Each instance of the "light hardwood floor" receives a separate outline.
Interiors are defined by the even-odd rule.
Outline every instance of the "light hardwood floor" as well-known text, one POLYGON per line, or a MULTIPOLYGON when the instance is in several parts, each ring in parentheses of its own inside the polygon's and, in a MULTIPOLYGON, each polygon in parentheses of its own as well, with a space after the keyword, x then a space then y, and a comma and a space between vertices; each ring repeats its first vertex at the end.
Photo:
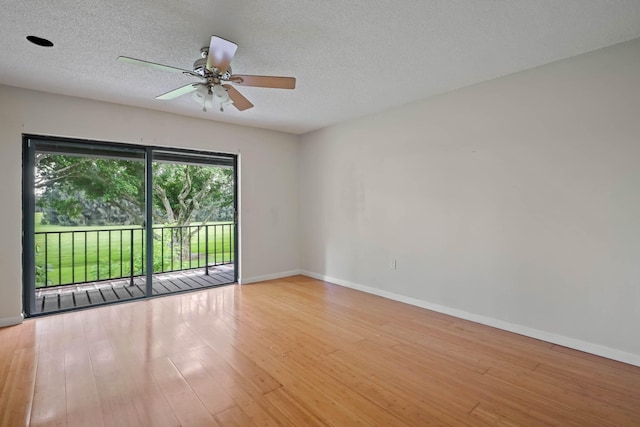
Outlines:
POLYGON ((28 320, 19 326, 0 329, 0 425, 12 427, 27 424, 38 426, 322 426, 531 425, 640 426, 640 368, 627 365, 296 275, 290 278, 249 285, 225 287, 28 320))

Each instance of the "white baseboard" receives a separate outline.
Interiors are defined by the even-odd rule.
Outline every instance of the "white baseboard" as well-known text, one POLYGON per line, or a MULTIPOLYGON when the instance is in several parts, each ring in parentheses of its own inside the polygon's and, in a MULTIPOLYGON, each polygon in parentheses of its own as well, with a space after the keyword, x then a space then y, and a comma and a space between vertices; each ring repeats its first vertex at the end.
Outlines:
POLYGON ((290 270, 292 271, 281 272, 267 275, 250 277, 245 279, 240 277, 239 284, 248 284, 262 281, 278 279, 291 276, 302 274, 302 270, 290 270))
POLYGON ((0 318, 0 327, 4 327, 16 325, 21 324, 23 321, 23 316, 22 314, 18 316, 4 318, 0 318))
POLYGON ((630 353, 604 346, 520 325, 485 316, 472 313, 402 295, 316 273, 302 270, 299 274, 382 297, 427 309, 496 328, 585 352, 637 366, 640 366, 640 355, 630 353))

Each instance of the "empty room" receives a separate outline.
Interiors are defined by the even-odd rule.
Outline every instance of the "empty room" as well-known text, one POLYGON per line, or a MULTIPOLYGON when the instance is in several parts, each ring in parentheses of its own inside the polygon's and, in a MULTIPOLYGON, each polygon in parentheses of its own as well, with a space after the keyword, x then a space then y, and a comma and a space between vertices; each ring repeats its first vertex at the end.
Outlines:
POLYGON ((0 273, 0 426, 341 426, 514 425, 639 426, 640 417, 640 0, 495 1, 227 1, 153 2, 149 1, 19 2, 0 0, 0 273))

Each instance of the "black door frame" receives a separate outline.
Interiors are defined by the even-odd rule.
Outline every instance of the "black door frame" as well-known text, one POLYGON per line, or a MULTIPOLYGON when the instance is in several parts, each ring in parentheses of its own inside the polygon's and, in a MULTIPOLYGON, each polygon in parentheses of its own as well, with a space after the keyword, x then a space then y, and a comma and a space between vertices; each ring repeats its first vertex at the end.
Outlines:
MULTIPOLYGON (((35 311, 35 263, 34 259, 35 243, 35 151, 43 151, 98 156, 102 155, 113 157, 116 152, 120 157, 141 158, 145 163, 145 231, 146 235, 145 248, 146 263, 145 267, 146 287, 146 298, 152 297, 153 271, 153 254, 152 185, 152 165, 154 158, 169 161, 186 161, 203 164, 233 166, 234 184, 233 188, 234 232, 234 281, 238 282, 239 260, 238 181, 238 155, 233 154, 196 150, 77 139, 28 134, 23 134, 22 209, 22 267, 23 289, 23 310, 26 317, 41 315, 35 311)), ((125 301, 131 301, 141 298, 133 298, 125 301)))

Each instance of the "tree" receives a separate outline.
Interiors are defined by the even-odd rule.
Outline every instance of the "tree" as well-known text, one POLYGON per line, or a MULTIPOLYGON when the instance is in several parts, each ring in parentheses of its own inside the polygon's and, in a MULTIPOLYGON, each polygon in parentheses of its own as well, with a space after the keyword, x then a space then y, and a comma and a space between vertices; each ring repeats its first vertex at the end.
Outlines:
POLYGON ((93 199, 87 197, 83 191, 79 191, 60 184, 46 189, 44 195, 39 198, 37 206, 43 214, 41 223, 54 225, 71 226, 128 225, 135 224, 136 220, 142 218, 140 207, 125 200, 120 200, 118 205, 106 202, 101 196, 93 199), (119 206, 123 206, 128 209, 124 212, 119 206))
POLYGON ((166 223, 179 226, 188 225, 198 217, 199 222, 208 222, 219 210, 233 205, 233 178, 232 169, 219 167, 176 164, 156 163, 153 168, 154 184, 154 205, 162 207, 165 217, 159 219, 166 223))
POLYGON ((36 192, 39 193, 38 204, 46 212, 46 208, 55 208, 57 214, 64 217, 73 218, 88 214, 87 201, 99 201, 105 205, 115 207, 129 216, 131 223, 142 223, 144 208, 144 162, 135 160, 108 159, 100 158, 96 159, 76 156, 53 154, 38 154, 36 161, 36 192))
POLYGON ((161 206, 163 214, 161 218, 155 217, 154 221, 178 227, 169 234, 170 247, 174 252, 178 251, 184 257, 190 257, 191 239, 193 235, 199 232, 198 228, 185 227, 198 219, 202 224, 210 221, 215 214, 225 209, 233 206, 233 171, 229 168, 195 165, 160 163, 155 163, 153 169, 154 206, 161 206))
MULTIPOLYGON (((142 223, 145 203, 144 180, 144 162, 137 160, 94 158, 54 154, 39 154, 36 163, 36 186, 40 194, 38 202, 45 212, 54 207, 56 215, 68 222, 77 222, 80 215, 88 215, 88 200, 94 202, 94 212, 108 214, 107 206, 116 206, 118 212, 127 213, 131 219, 130 223, 142 223)), ((233 170, 227 167, 155 162, 153 166, 153 196, 152 201, 154 222, 184 228, 196 220, 205 223, 213 219, 231 220, 233 213, 233 170)), ((183 247, 181 253, 189 254, 190 239, 197 229, 180 232, 180 238, 172 237, 171 247, 183 247)), ((104 219, 94 218, 93 222, 104 223, 104 219)), ((84 223, 89 221, 86 217, 84 223)))
POLYGON ((88 165, 85 158, 75 156, 53 155, 40 152, 36 153, 35 160, 36 173, 35 178, 35 189, 50 188, 57 182, 63 181, 67 178, 81 176, 84 172, 85 167, 88 165))

